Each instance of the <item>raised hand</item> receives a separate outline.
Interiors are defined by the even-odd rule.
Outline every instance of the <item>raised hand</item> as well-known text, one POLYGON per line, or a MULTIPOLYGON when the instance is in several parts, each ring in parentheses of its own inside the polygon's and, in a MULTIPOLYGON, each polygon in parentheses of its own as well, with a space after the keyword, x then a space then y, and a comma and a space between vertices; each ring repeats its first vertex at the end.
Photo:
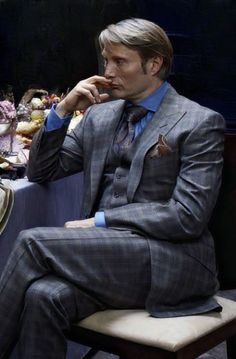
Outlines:
POLYGON ((84 110, 91 105, 97 103, 101 103, 109 98, 109 94, 107 93, 100 94, 98 90, 99 87, 105 88, 109 88, 112 81, 101 76, 95 75, 79 82, 68 94, 57 106, 56 111, 59 116, 62 117, 77 110, 84 110))

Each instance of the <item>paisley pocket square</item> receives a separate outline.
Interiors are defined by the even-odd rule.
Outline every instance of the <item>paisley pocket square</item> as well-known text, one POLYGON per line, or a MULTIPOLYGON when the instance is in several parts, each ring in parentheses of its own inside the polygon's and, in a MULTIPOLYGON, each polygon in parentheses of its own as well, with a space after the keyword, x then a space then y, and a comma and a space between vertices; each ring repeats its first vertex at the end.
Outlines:
POLYGON ((164 135, 160 134, 158 138, 158 142, 152 147, 148 153, 148 157, 152 159, 155 158, 159 158, 163 156, 165 156, 172 152, 172 150, 168 144, 164 135))

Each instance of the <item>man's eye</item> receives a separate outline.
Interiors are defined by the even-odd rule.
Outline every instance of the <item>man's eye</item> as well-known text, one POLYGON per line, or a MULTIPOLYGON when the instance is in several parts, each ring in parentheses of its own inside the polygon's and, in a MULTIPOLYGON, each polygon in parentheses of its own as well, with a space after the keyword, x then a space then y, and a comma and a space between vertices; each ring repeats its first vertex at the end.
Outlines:
POLYGON ((116 62, 117 65, 120 66, 118 65, 123 65, 125 61, 122 59, 117 59, 116 62))

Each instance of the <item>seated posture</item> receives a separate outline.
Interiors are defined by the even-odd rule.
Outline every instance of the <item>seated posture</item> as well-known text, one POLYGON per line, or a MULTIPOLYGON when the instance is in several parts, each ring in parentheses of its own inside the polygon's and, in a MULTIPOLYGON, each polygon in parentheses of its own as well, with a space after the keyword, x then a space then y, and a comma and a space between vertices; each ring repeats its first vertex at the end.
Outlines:
POLYGON ((213 239, 207 227, 217 196, 221 181, 224 121, 221 115, 178 94, 167 81, 172 61, 172 47, 166 34, 158 25, 143 19, 129 19, 109 26, 101 32, 99 40, 104 63, 104 77, 96 75, 79 82, 60 103, 52 109, 43 126, 35 136, 31 147, 28 174, 29 181, 43 183, 84 171, 84 190, 82 210, 82 220, 67 222, 64 228, 35 228, 21 232, 0 279, 0 358, 7 358, 15 342, 21 359, 58 359, 66 357, 66 334, 72 323, 104 308, 146 308, 151 315, 157 317, 168 317, 195 314, 221 309, 213 296, 218 288, 213 239), (66 131, 74 110, 86 110, 82 120, 72 132, 66 131))

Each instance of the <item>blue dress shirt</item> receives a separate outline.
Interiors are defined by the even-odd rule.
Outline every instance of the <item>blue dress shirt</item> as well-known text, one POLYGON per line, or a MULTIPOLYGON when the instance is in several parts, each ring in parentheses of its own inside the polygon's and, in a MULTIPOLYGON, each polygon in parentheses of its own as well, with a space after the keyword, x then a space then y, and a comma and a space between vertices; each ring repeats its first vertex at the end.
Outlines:
MULTIPOLYGON (((141 133, 143 129, 146 125, 152 118, 154 114, 157 110, 169 86, 169 84, 166 80, 161 86, 148 96, 136 104, 143 107, 148 110, 147 114, 142 118, 135 124, 135 137, 141 133)), ((70 114, 63 118, 60 118, 55 111, 55 106, 53 106, 45 122, 45 127, 46 131, 51 131, 59 128, 63 126, 67 126, 69 123, 72 117, 70 114)), ((104 212, 100 211, 95 213, 95 225, 98 227, 106 227, 104 212)))

